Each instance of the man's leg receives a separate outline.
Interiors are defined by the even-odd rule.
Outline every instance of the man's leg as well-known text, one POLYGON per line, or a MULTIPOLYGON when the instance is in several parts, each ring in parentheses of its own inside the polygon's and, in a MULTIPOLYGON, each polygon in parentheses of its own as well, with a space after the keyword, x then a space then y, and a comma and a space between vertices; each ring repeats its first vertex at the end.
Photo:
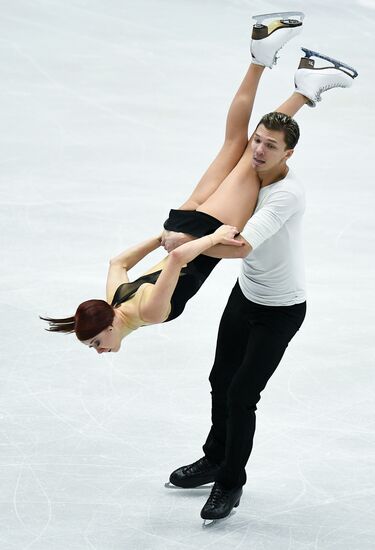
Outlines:
POLYGON ((212 394, 212 427, 203 449, 206 456, 193 463, 176 469, 170 476, 170 482, 174 485, 187 488, 197 486, 214 481, 219 468, 219 464, 223 462, 225 456, 226 428, 227 415, 226 408, 226 391, 237 369, 242 363, 247 344, 246 312, 241 313, 241 299, 241 292, 237 283, 233 289, 224 312, 220 323, 213 371, 221 372, 221 389, 212 394))
MULTIPOLYGON (((218 372, 211 372, 212 393, 222 392, 229 372, 231 376, 231 383, 227 389, 226 397, 219 405, 227 411, 225 453, 225 457, 215 476, 215 483, 208 499, 201 511, 201 517, 205 519, 218 519, 228 516, 233 508, 239 505, 242 493, 242 487, 246 480, 245 466, 251 453, 255 428, 255 413, 260 394, 280 362, 288 343, 300 327, 304 319, 306 308, 305 303, 287 307, 265 307, 248 301, 248 307, 246 327, 248 331, 246 351, 242 363, 236 370, 235 375, 230 365, 218 372)), ((215 436, 214 425, 210 432, 215 436)), ((213 408, 216 403, 213 398, 213 408)))
MULTIPOLYGON (((228 365, 220 371, 214 369, 211 374, 212 392, 213 396, 217 393, 222 394, 226 388, 225 398, 221 400, 220 405, 226 412, 227 417, 226 422, 225 457, 216 479, 225 487, 231 489, 244 485, 246 481, 245 467, 251 453, 255 428, 255 416, 256 406, 260 398, 260 394, 279 364, 289 343, 302 324, 305 314, 305 304, 299 304, 295 306, 279 307, 260 306, 249 301, 243 296, 247 303, 247 343, 241 365, 233 369, 233 365, 228 365)), ((213 397, 213 408, 218 406, 213 397)), ((214 424, 210 432, 216 433, 214 424)), ((216 414, 213 410, 213 419, 216 414)))
POLYGON ((212 425, 203 449, 205 455, 211 460, 219 464, 224 461, 227 436, 227 393, 233 378, 243 362, 247 347, 249 328, 246 303, 243 299, 243 295, 237 282, 232 291, 222 316, 219 327, 214 363, 209 378, 212 389, 211 393, 212 403, 211 413, 212 425))

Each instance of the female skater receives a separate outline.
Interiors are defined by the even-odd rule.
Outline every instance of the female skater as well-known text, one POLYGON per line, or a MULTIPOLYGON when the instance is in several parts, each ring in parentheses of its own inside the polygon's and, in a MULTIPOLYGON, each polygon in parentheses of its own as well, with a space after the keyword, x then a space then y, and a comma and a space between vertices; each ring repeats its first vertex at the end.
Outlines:
MULTIPOLYGON (((170 321, 181 314, 187 301, 195 294, 221 258, 244 257, 250 252, 250 246, 238 235, 253 212, 259 191, 259 181, 256 171, 258 161, 254 157, 254 142, 248 139, 248 126, 259 81, 265 67, 275 63, 276 52, 299 31, 303 20, 285 19, 272 22, 257 38, 258 27, 254 26, 252 48, 253 60, 232 102, 227 116, 225 140, 220 152, 201 179, 188 201, 181 206, 180 210, 172 210, 164 228, 169 230, 186 232, 197 238, 180 246, 136 281, 129 282, 127 272, 143 258, 161 245, 161 237, 157 236, 127 250, 110 261, 106 290, 106 300, 89 300, 80 304, 74 316, 62 319, 41 318, 49 322, 49 330, 55 332, 75 333, 79 340, 99 353, 119 351, 123 338, 142 326, 170 321)), ((304 104, 312 102, 304 91, 299 91, 297 86, 297 91, 276 111, 285 114, 285 124, 304 104)), ((292 133, 296 133, 293 143, 284 142, 285 147, 275 146, 273 154, 282 163, 292 155, 294 146, 298 140, 298 126, 291 120, 292 133)))

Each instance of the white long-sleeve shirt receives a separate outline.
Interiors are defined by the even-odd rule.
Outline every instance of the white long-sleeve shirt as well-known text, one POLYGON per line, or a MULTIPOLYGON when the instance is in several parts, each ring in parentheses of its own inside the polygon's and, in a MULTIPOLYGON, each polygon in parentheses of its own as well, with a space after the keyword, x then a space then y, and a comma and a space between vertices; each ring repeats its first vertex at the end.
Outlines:
POLYGON ((294 305, 305 301, 306 297, 302 234, 302 220, 305 207, 305 196, 304 189, 290 169, 285 178, 260 189, 257 205, 254 213, 242 232, 243 237, 249 242, 253 250, 243 261, 239 278, 239 284, 242 291, 249 300, 259 304, 274 306, 294 305))

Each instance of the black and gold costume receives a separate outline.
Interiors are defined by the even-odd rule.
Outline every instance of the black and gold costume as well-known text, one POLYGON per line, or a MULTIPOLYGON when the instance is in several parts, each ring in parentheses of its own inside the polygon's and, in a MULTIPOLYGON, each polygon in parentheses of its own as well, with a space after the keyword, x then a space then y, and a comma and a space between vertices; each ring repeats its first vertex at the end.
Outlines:
MULTIPOLYGON (((182 270, 175 290, 171 299, 171 310, 168 317, 164 322, 171 321, 180 315, 183 311, 188 300, 194 296, 198 291, 220 260, 217 258, 212 258, 201 254, 191 261, 182 270)), ((186 233, 196 237, 201 237, 213 233, 216 229, 222 225, 222 222, 211 216, 203 212, 171 209, 168 218, 164 224, 164 228, 167 230, 186 233)), ((133 297, 141 285, 145 283, 155 284, 162 270, 159 270, 148 274, 143 275, 133 282, 124 283, 118 287, 113 298, 111 305, 116 307, 133 297)))

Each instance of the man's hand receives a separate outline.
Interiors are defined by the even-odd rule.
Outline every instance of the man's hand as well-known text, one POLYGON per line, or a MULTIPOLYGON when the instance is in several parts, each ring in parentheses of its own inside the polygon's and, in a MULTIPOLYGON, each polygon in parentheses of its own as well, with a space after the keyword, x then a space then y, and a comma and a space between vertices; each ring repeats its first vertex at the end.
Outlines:
POLYGON ((184 233, 164 230, 161 237, 161 243, 165 250, 169 253, 176 248, 181 245, 185 243, 195 239, 196 238, 192 236, 184 233))

